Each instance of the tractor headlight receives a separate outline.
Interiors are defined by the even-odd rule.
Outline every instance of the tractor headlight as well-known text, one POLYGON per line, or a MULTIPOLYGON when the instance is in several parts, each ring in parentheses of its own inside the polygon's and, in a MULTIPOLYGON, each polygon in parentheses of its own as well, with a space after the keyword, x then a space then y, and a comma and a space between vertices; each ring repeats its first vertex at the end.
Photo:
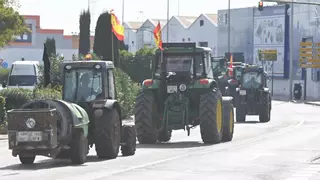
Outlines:
POLYGON ((67 65, 64 67, 68 70, 72 69, 71 68, 71 65, 67 65))
POLYGON ((96 70, 97 69, 100 69, 102 67, 100 66, 102 65, 99 64, 95 65, 96 70))
POLYGON ((179 87, 180 91, 185 91, 187 88, 185 84, 181 84, 179 87))

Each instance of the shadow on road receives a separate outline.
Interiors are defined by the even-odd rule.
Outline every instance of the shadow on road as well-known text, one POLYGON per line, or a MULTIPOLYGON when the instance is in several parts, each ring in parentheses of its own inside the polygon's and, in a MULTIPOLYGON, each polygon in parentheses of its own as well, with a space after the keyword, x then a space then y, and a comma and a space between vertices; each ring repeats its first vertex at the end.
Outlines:
POLYGON ((258 124, 263 122, 255 121, 246 121, 244 122, 235 122, 235 124, 258 124))
POLYGON ((108 161, 105 159, 100 159, 96 156, 90 155, 87 157, 87 162, 81 165, 73 165, 69 159, 50 159, 42 160, 38 161, 33 164, 29 165, 20 164, 16 164, 3 167, 0 168, 0 170, 35 170, 48 169, 64 167, 71 166, 87 166, 86 163, 91 162, 95 162, 108 161))
POLYGON ((182 142, 170 142, 164 143, 146 144, 137 144, 137 148, 147 148, 164 149, 171 149, 188 148, 192 148, 206 146, 211 146, 211 144, 205 144, 201 142, 191 141, 184 141, 182 142))

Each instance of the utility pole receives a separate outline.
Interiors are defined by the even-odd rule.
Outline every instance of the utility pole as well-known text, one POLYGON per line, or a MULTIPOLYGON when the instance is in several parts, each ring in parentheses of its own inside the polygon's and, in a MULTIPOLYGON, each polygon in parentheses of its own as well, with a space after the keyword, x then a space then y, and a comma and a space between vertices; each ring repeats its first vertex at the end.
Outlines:
POLYGON ((228 0, 228 12, 227 16, 228 28, 228 53, 229 59, 230 61, 231 53, 231 36, 230 38, 231 34, 231 30, 230 23, 231 25, 230 18, 231 20, 230 15, 231 10, 230 6, 231 2, 230 4, 230 0, 228 0))
POLYGON ((289 100, 292 100, 293 88, 293 44, 294 40, 293 31, 294 33, 293 29, 294 25, 293 24, 294 8, 294 3, 293 5, 294 0, 292 0, 291 7, 291 13, 290 18, 291 16, 290 23, 290 41, 289 39, 290 47, 290 59, 289 68, 290 66, 289 75, 289 87, 290 85, 289 89, 290 93, 289 91, 289 100))
POLYGON ((170 9, 169 0, 167 0, 167 25, 166 23, 167 27, 167 38, 166 36, 167 40, 167 44, 169 41, 169 15, 170 17, 169 11, 170 9))
POLYGON ((124 4, 124 0, 122 0, 122 25, 124 25, 124 11, 125 5, 124 4))

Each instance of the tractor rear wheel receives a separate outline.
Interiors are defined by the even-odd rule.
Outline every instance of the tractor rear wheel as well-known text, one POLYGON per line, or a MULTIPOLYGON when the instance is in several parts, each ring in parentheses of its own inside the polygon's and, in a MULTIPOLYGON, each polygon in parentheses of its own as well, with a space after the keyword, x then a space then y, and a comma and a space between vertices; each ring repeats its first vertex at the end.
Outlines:
POLYGON ((120 117, 118 112, 115 107, 112 110, 106 109, 103 110, 103 115, 95 120, 95 128, 94 132, 95 138, 95 147, 98 157, 104 159, 113 159, 117 157, 119 152, 120 146, 120 140, 121 136, 120 131, 120 117))
POLYGON ((225 142, 230 141, 233 139, 234 127, 234 110, 232 101, 230 98, 226 99, 224 97, 223 102, 223 130, 222 141, 225 142))
POLYGON ((137 137, 140 144, 152 144, 157 142, 158 136, 158 132, 156 128, 154 128, 153 121, 158 120, 160 120, 157 110, 156 101, 155 101, 153 93, 150 91, 141 91, 138 95, 136 99, 135 110, 135 124, 137 133, 137 137))
POLYGON ((72 163, 75 164, 82 164, 86 161, 89 148, 88 145, 88 141, 83 132, 76 130, 73 134, 71 145, 71 151, 70 158, 72 163))
POLYGON ((214 90, 205 94, 200 96, 199 114, 200 122, 200 127, 201 135, 203 142, 209 144, 213 144, 220 143, 222 139, 223 123, 223 111, 222 96, 219 90, 215 89, 214 90))
POLYGON ((122 140, 123 145, 121 145, 121 151, 123 156, 127 156, 134 155, 136 150, 136 131, 134 126, 123 126, 122 129, 121 142, 122 140))
POLYGON ((236 101, 236 122, 245 122, 246 120, 246 104, 241 104, 241 101, 239 97, 237 97, 238 99, 236 101))
POLYGON ((172 130, 167 130, 159 132, 158 136, 158 140, 161 142, 166 142, 170 141, 172 133, 172 130))

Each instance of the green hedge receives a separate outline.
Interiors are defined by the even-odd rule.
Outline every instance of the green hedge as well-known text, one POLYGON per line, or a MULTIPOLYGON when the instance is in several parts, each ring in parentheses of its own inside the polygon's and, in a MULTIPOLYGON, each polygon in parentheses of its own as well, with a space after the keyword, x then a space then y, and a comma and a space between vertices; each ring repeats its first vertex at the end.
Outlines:
POLYGON ((21 105, 27 102, 32 100, 47 99, 61 99, 61 91, 56 90, 47 88, 48 89, 35 89, 34 91, 26 89, 18 88, 11 88, 9 89, 4 89, 0 91, 0 96, 5 97, 6 99, 6 109, 8 110, 13 109, 20 108, 21 105))
POLYGON ((0 134, 7 134, 7 126, 6 113, 5 102, 5 98, 1 96, 0 97, 0 134))

